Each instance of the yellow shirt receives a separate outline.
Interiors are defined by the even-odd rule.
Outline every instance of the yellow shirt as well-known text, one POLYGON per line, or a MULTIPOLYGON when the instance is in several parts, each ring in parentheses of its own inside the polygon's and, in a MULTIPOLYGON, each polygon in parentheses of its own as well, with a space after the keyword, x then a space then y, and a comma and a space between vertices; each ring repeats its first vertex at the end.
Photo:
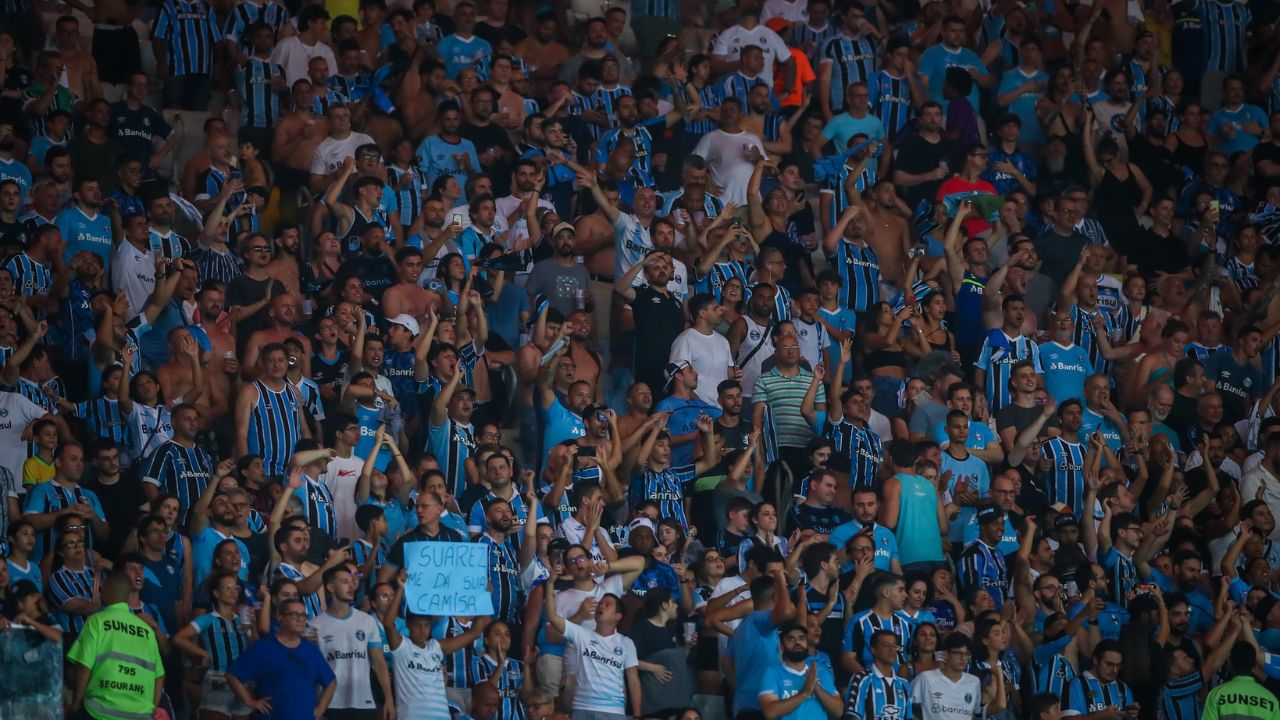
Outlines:
MULTIPOLYGON (((359 29, 361 26, 361 19, 359 11, 359 0, 325 0, 324 6, 333 20, 342 15, 346 15, 356 20, 359 29)), ((336 72, 336 69, 331 69, 331 72, 336 72)))
POLYGON ((37 456, 31 456, 24 462, 22 470, 22 482, 24 486, 29 485, 36 485, 48 482, 52 480, 55 474, 55 466, 51 463, 47 463, 42 459, 37 456))

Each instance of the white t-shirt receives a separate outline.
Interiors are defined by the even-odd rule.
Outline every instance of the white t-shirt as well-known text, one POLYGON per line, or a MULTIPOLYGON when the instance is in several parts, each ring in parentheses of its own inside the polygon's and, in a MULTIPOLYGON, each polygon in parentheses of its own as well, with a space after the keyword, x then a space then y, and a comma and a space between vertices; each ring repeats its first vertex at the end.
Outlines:
POLYGON ((807 0, 766 0, 762 8, 759 22, 764 23, 775 17, 779 17, 791 23, 808 22, 807 0))
POLYGON ((717 386, 728 378, 728 366, 734 362, 729 344, 725 337, 715 332, 705 336, 695 328, 691 327, 681 333, 673 343, 669 358, 670 362, 688 361, 698 373, 698 384, 695 390, 696 396, 705 402, 718 406, 717 386))
POLYGON ((328 487, 333 497, 333 510, 337 520, 338 538, 358 539, 361 535, 355 520, 356 507, 355 491, 365 460, 353 454, 348 458, 335 457, 330 459, 325 471, 320 475, 319 480, 328 487))
POLYGON ((773 67, 775 62, 785 62, 791 58, 790 51, 785 42, 772 30, 760 23, 749 31, 740 25, 735 25, 723 31, 717 36, 712 52, 733 61, 739 59, 741 48, 752 44, 763 49, 764 67, 760 75, 771 88, 774 84, 773 67))
POLYGON ((444 674, 444 654, 438 640, 430 639, 424 648, 417 647, 406 636, 397 648, 392 651, 393 674, 395 678, 395 697, 399 720, 439 720, 450 717, 444 674))
POLYGON ((748 159, 749 147, 756 146, 762 156, 767 157, 763 143, 757 135, 743 130, 736 133, 716 130, 703 136, 692 153, 705 159, 708 163, 710 177, 714 185, 720 189, 719 197, 726 203, 732 202, 741 206, 746 204, 747 188, 755 165, 748 159))
MULTIPOLYGON (((508 195, 495 200, 495 205, 497 212, 496 218, 509 233, 505 245, 509 247, 516 247, 525 241, 529 236, 526 219, 522 216, 518 218, 507 228, 507 218, 518 209, 522 201, 518 196, 508 195)), ((555 210, 554 205, 548 200, 539 198, 537 207, 549 210, 555 210)), ((499 222, 494 222, 495 230, 498 230, 499 222)))
POLYGON ((941 669, 933 669, 920 674, 911 683, 911 704, 921 706, 920 717, 915 720, 956 720, 962 718, 976 718, 981 716, 981 691, 980 680, 974 675, 965 672, 958 682, 953 682, 942 673, 941 669))
POLYGON ((45 410, 17 392, 0 392, 0 467, 19 470, 15 479, 17 483, 21 483, 21 468, 27 457, 27 444, 21 440, 21 436, 28 425, 46 414, 45 410))
POLYGON ((578 670, 578 688, 573 700, 573 710, 617 714, 626 714, 625 670, 638 666, 638 658, 633 641, 617 631, 606 637, 566 620, 564 634, 576 649, 578 670))
POLYGON ((359 146, 376 143, 369 135, 353 131, 345 139, 339 140, 329 137, 322 141, 317 148, 312 160, 310 172, 317 175, 325 175, 339 168, 346 157, 354 157, 356 151, 359 146))
POLYGON ((336 677, 337 686, 330 709, 371 709, 376 707, 372 694, 370 680, 370 652, 383 652, 380 630, 375 620, 367 613, 353 609, 346 618, 337 618, 326 612, 320 614, 309 623, 317 632, 319 648, 336 677))
MULTIPOLYGON (((574 517, 569 517, 560 524, 557 534, 573 545, 582 545, 586 539, 586 527, 574 517)), ((604 562, 605 558, 599 547, 600 537, 598 533, 591 541, 589 552, 592 562, 604 562)), ((610 547, 615 547, 608 537, 606 532, 604 540, 610 547)), ((599 583, 605 581, 607 577, 598 578, 599 583)))
MULTIPOLYGON (((719 597, 730 594, 736 597, 727 604, 731 606, 750 597, 749 593, 739 593, 738 589, 748 584, 738 575, 723 577, 713 589, 709 599, 713 600, 719 597)), ((721 634, 718 638, 718 644, 721 652, 726 651, 730 638, 721 634)), ((741 621, 741 619, 724 621, 724 624, 732 630, 736 630, 741 621)))
MULTIPOLYGON (((590 597, 598 601, 607 594, 611 594, 621 597, 624 593, 620 575, 615 574, 607 576, 590 591, 576 589, 572 587, 556 593, 556 603, 558 612, 567 619, 576 614, 585 600, 590 597)), ((595 632, 595 617, 588 617, 579 624, 584 630, 595 632)))
POLYGON ((149 296, 155 291, 155 259, 151 250, 141 251, 128 241, 123 241, 116 249, 112 260, 111 275, 112 285, 119 291, 124 291, 128 304, 128 319, 135 317, 142 311, 149 296))
POLYGON ((270 58, 272 63, 281 65, 284 70, 286 82, 290 88, 298 79, 308 79, 308 64, 313 57, 324 57, 328 64, 328 70, 331 75, 338 72, 338 65, 333 52, 327 44, 320 42, 313 46, 306 46, 296 34, 278 42, 270 58))

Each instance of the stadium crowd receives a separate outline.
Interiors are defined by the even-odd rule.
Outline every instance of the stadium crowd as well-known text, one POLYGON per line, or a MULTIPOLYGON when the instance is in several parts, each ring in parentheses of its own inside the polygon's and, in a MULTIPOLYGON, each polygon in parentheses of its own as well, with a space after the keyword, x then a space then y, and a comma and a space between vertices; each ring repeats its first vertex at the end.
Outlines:
POLYGON ((1280 281, 1280 3, 1218 0, 604 0, 215 0, 2 0, 0 25, 0 635, 61 647, 65 717, 116 720, 370 719, 1005 720, 1175 720, 1280 717, 1280 281), (427 542, 482 544, 492 614, 446 617, 413 612, 406 594, 427 542))

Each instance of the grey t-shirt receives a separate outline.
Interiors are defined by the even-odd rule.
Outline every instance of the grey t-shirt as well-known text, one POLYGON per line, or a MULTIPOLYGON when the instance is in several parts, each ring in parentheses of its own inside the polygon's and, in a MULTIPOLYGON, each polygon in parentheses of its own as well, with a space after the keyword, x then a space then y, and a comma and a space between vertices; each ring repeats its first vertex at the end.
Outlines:
POLYGON ((916 407, 911 416, 909 423, 909 432, 922 434, 927 438, 931 436, 934 428, 944 421, 950 409, 945 404, 936 402, 931 399, 916 407))
MULTIPOLYGON (((566 267, 558 263, 552 257, 535 263, 526 281, 525 287, 531 298, 541 294, 547 298, 551 307, 566 316, 578 309, 578 297, 581 296, 586 303, 590 297, 589 287, 590 277, 585 267, 577 264, 566 267)), ((531 307, 531 311, 537 310, 531 307)))

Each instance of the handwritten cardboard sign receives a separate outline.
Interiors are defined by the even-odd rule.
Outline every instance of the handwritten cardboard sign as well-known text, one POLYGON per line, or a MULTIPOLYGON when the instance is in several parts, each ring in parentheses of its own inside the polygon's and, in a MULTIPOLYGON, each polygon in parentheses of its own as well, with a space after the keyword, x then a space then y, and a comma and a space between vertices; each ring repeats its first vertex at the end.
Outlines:
POLYGON ((488 615, 493 613, 492 597, 488 588, 488 574, 489 552, 487 545, 475 543, 435 542, 413 542, 405 544, 405 565, 408 572, 405 588, 405 597, 409 611, 418 614, 436 616, 465 616, 488 615))

